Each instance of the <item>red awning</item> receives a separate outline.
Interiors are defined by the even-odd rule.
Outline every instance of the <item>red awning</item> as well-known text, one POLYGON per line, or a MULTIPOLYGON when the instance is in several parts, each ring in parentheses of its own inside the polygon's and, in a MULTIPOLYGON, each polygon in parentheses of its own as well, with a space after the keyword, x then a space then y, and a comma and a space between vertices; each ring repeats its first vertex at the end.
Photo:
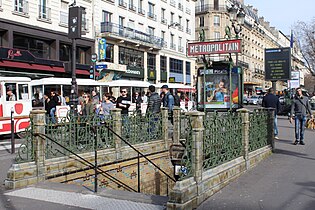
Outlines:
MULTIPOLYGON (((0 61, 0 66, 4 67, 19 68, 24 69, 28 69, 52 72, 58 72, 65 73, 65 69, 63 67, 51 66, 38 64, 30 63, 18 62, 5 60, 1 60, 3 61, 0 61)), ((78 74, 85 75, 89 75, 89 72, 85 70, 76 69, 76 73, 78 74)))

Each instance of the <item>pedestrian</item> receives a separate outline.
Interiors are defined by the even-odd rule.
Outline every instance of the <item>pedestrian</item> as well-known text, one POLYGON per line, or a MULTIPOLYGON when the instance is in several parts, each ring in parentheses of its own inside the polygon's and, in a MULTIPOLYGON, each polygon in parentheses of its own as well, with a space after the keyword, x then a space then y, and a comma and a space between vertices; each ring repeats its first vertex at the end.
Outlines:
POLYGON ((50 98, 45 94, 43 96, 44 104, 44 108, 46 112, 46 114, 45 118, 47 125, 49 122, 50 111, 51 109, 50 102, 50 98))
POLYGON ((16 97, 14 93, 13 94, 13 89, 10 87, 8 87, 7 90, 7 101, 16 101, 16 97))
POLYGON ((173 115, 174 101, 174 97, 170 92, 168 86, 169 85, 164 85, 161 87, 163 94, 164 92, 163 102, 162 100, 163 106, 163 107, 167 107, 168 109, 169 119, 173 125, 173 115))
POLYGON ((85 117, 89 117, 89 118, 93 117, 94 113, 94 105, 90 94, 87 94, 83 95, 84 102, 83 103, 83 108, 81 110, 81 115, 85 117))
POLYGON ((296 89, 296 94, 292 103, 291 108, 290 119, 290 123, 292 123, 294 117, 295 123, 295 140, 294 145, 297 145, 299 142, 301 145, 305 145, 304 138, 304 133, 306 125, 307 114, 309 113, 311 117, 311 119, 315 119, 311 112, 311 107, 309 102, 308 97, 304 96, 303 95, 301 87, 296 89))
POLYGON ((114 105, 110 100, 111 95, 109 93, 105 93, 103 96, 103 102, 101 104, 100 111, 100 115, 103 115, 102 119, 106 119, 110 114, 110 110, 114 108, 114 105))
POLYGON ((142 99, 139 94, 139 92, 135 92, 134 95, 132 102, 136 104, 136 112, 137 114, 141 114, 141 107, 142 99))
POLYGON ((91 92, 92 96, 92 103, 96 105, 97 104, 99 104, 100 100, 99 94, 94 90, 91 92))
POLYGON ((59 100, 57 95, 55 91, 51 91, 50 102, 49 100, 50 108, 50 113, 51 121, 54 125, 56 122, 55 115, 56 111, 56 107, 58 104, 59 100))
POLYGON ((155 92, 155 86, 151 85, 149 87, 150 97, 148 99, 147 113, 154 113, 152 114, 159 113, 160 111, 161 103, 161 99, 158 93, 155 92))
POLYGON ((274 137, 275 139, 279 139, 278 134, 277 119, 277 115, 280 110, 280 103, 279 99, 275 94, 275 92, 273 88, 269 88, 268 91, 268 92, 263 98, 262 103, 262 107, 269 108, 274 108, 274 137))
POLYGON ((126 88, 122 88, 120 92, 121 94, 121 96, 117 98, 116 104, 116 108, 120 108, 121 110, 121 114, 126 116, 127 114, 128 116, 128 110, 130 106, 131 102, 131 98, 128 96, 128 92, 126 88))
POLYGON ((141 97, 142 99, 143 104, 144 103, 148 103, 148 97, 146 93, 144 92, 146 91, 142 91, 141 97))

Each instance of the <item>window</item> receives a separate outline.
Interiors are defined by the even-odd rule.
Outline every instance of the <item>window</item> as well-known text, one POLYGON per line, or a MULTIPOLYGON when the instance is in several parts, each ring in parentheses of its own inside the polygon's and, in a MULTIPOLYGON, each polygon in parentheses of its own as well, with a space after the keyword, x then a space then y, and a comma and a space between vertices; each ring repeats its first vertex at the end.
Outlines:
POLYGON ((119 24, 120 28, 123 28, 124 24, 124 20, 125 18, 121 16, 119 16, 119 24))
POLYGON ((165 19, 165 9, 163 8, 161 8, 161 18, 164 19, 165 19))
POLYGON ((38 85, 36 86, 32 86, 32 92, 34 95, 32 97, 32 106, 35 107, 41 107, 45 106, 43 104, 43 95, 44 95, 43 91, 43 87, 42 85, 38 85))
POLYGON ((204 27, 204 16, 201 16, 199 19, 199 25, 200 27, 204 27))
POLYGON ((182 24, 182 17, 180 15, 178 18, 178 22, 181 26, 182 24))
POLYGON ((160 56, 160 69, 162 72, 166 72, 167 70, 167 57, 165 56, 160 56))
POLYGON ((190 22, 187 18, 186 20, 186 28, 189 29, 189 24, 190 22))
POLYGON ((182 47, 182 37, 178 37, 178 43, 179 47, 182 47))
POLYGON ((170 19, 172 25, 173 22, 174 24, 174 13, 171 12, 171 21, 170 19))
POLYGON ((149 14, 153 15, 154 13, 154 4, 150 2, 148 3, 149 9, 149 14))
POLYGON ((110 24, 112 17, 112 13, 111 13, 107 11, 103 10, 102 13, 102 18, 103 22, 109 22, 110 24))
POLYGON ((170 58, 170 72, 177 73, 183 73, 183 61, 181 60, 170 58))
MULTIPOLYGON (((71 55, 72 49, 71 45, 66 44, 62 43, 60 43, 59 52, 59 60, 62 61, 71 61, 71 55)), ((76 62, 82 64, 86 64, 87 59, 86 55, 89 48, 76 47, 76 62)))
POLYGON ((61 10, 66 11, 68 11, 68 2, 66 1, 61 0, 61 10))
POLYGON ((220 32, 214 32, 214 39, 219 40, 220 38, 220 32))
POLYGON ((191 75, 191 63, 186 61, 186 75, 191 75))
POLYGON ((220 16, 215 15, 214 18, 214 26, 220 26, 220 16))
POLYGON ((148 33, 152 36, 154 36, 154 28, 149 26, 148 29, 148 33))
POLYGON ((169 44, 174 45, 174 34, 171 34, 171 38, 170 42, 172 42, 169 44))
POLYGON ((29 93, 28 89, 28 85, 26 84, 19 84, 18 86, 19 98, 17 99, 22 100, 27 100, 29 99, 28 94, 29 93))
POLYGON ((164 42, 165 40, 165 31, 161 31, 161 37, 163 40, 164 42))
POLYGON ((143 8, 143 0, 139 0, 139 10, 142 10, 143 8))
POLYGON ((219 0, 214 0, 214 10, 219 10, 219 0))
POLYGON ((26 11, 27 3, 25 0, 24 0, 15 0, 14 3, 14 11, 24 13, 28 12, 26 11))
POLYGON ((144 58, 144 53, 141 51, 136 50, 123 47, 119 47, 119 62, 120 64, 124 64, 129 66, 133 66, 137 67, 144 68, 144 63, 143 56, 144 58))
POLYGON ((5 83, 6 91, 6 101, 15 101, 17 100, 16 95, 16 83, 5 83))
POLYGON ((29 37, 24 36, 20 35, 14 35, 13 38, 13 48, 28 50, 36 57, 47 59, 51 58, 50 57, 50 43, 47 41, 29 37))
POLYGON ((149 70, 155 70, 156 68, 156 55, 154 54, 148 53, 147 62, 147 66, 149 70))
POLYGON ((109 43, 107 43, 106 46, 106 56, 105 61, 108 62, 113 62, 114 60, 114 45, 109 43))

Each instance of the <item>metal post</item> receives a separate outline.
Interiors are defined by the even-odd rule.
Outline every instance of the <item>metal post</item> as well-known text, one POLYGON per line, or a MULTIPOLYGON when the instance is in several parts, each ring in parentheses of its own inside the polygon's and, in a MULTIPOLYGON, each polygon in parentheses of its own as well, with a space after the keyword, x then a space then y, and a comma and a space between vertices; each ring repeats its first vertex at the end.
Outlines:
POLYGON ((229 66, 229 90, 230 100, 229 98, 230 102, 230 112, 232 109, 232 100, 233 100, 232 96, 233 92, 232 91, 232 69, 233 67, 232 62, 232 58, 230 53, 229 66))
POLYGON ((15 152, 15 145, 14 130, 14 111, 12 106, 11 111, 11 154, 14 154, 15 152))
POLYGON ((140 178, 140 154, 138 153, 137 170, 138 168, 138 190, 139 194, 141 190, 140 181, 141 183, 140 178))
POLYGON ((72 61, 71 59, 72 75, 71 90, 70 99, 71 107, 74 112, 74 114, 76 114, 77 104, 78 101, 77 96, 77 89, 76 72, 76 39, 72 39, 72 61))
POLYGON ((95 180, 94 181, 94 190, 96 194, 98 190, 98 179, 97 181, 98 176, 97 167, 98 169, 97 154, 97 128, 95 125, 94 138, 94 157, 95 155, 94 172, 95 173, 94 176, 95 180))

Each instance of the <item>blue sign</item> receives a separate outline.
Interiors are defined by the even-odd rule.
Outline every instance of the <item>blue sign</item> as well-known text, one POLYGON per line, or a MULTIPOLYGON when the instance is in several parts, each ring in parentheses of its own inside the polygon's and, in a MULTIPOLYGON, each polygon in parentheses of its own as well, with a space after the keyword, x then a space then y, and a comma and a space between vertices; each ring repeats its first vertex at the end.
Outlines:
POLYGON ((95 68, 99 71, 104 70, 102 69, 107 69, 107 65, 106 64, 104 65, 96 65, 95 68))
POLYGON ((105 60, 106 58, 106 39, 102 38, 98 39, 98 50, 99 60, 105 60))

